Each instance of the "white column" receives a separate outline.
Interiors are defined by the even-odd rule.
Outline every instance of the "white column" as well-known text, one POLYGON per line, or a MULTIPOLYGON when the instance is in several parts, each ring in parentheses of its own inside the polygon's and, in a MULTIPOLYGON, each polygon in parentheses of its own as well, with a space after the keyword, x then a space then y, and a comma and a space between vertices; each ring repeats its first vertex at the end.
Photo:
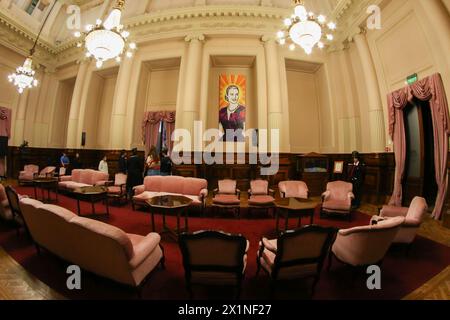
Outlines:
POLYGON ((89 65, 90 64, 86 62, 82 62, 80 66, 78 72, 76 80, 71 104, 70 109, 68 125, 67 136, 67 148, 77 148, 77 142, 78 126, 80 111, 82 97, 84 85, 89 65))
POLYGON ((31 91, 27 90, 26 90, 20 95, 17 113, 17 115, 14 126, 15 126, 14 135, 14 145, 16 146, 20 146, 24 140, 24 136, 25 118, 27 107, 29 92, 31 91))
POLYGON ((201 64, 203 52, 203 46, 202 42, 205 38, 203 34, 190 35, 185 38, 185 42, 189 42, 187 53, 187 59, 183 95, 181 125, 176 128, 182 128, 189 131, 193 140, 194 126, 194 121, 198 120, 200 111, 201 77, 201 64))
POLYGON ((111 119, 110 142, 110 147, 113 149, 121 149, 125 148, 125 142, 126 130, 125 126, 127 113, 127 103, 130 86, 130 82, 132 73, 132 69, 134 58, 124 58, 120 67, 115 88, 115 94, 113 104, 111 119))
POLYGON ((354 41, 360 57, 365 80, 365 83, 368 97, 370 126, 371 146, 371 152, 384 152, 386 144, 383 111, 381 98, 374 64, 366 38, 365 33, 359 33, 354 36, 354 41))
POLYGON ((282 131, 283 126, 282 119, 282 111, 281 86, 279 58, 277 44, 273 37, 263 36, 262 41, 264 42, 266 63, 268 107, 268 126, 269 142, 270 138, 271 130, 275 130, 278 129, 280 133, 280 140, 283 136, 282 131))

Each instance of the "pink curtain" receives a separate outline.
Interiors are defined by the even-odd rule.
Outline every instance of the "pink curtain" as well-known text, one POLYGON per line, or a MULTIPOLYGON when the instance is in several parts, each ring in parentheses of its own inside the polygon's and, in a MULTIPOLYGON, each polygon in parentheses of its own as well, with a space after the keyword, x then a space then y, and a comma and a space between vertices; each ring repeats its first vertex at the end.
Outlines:
POLYGON ((389 204, 400 206, 402 201, 402 185, 406 156, 406 149, 403 110, 414 98, 424 101, 429 101, 433 120, 435 160, 436 180, 438 187, 438 191, 433 216, 435 219, 440 220, 448 185, 447 164, 448 151, 449 125, 450 121, 448 109, 448 104, 442 80, 440 74, 435 74, 407 87, 394 92, 388 95, 389 121, 389 131, 394 143, 394 149, 396 161, 396 171, 394 185, 394 191, 389 204))
POLYGON ((173 145, 171 138, 172 133, 175 128, 175 119, 176 111, 161 111, 157 112, 145 112, 142 127, 143 133, 142 131, 144 146, 145 144, 146 156, 149 151, 151 146, 156 146, 158 142, 160 124, 162 121, 165 125, 166 133, 166 144, 169 150, 168 155, 171 152, 173 145))

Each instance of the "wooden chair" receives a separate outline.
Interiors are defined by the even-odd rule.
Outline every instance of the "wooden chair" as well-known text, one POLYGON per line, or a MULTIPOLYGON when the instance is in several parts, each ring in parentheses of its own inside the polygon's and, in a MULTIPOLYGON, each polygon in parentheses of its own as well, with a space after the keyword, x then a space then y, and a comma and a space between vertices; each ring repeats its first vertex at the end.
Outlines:
POLYGON ((272 281, 271 286, 271 295, 274 292, 276 283, 280 280, 291 280, 312 277, 314 280, 311 292, 311 296, 313 296, 315 288, 319 280, 325 259, 336 234, 336 229, 312 225, 293 231, 287 231, 281 234, 278 239, 270 240, 266 238, 261 239, 259 250, 257 254, 257 276, 262 268, 270 277, 272 281))
POLYGON ((200 231, 192 234, 185 233, 180 235, 179 240, 179 244, 183 259, 183 264, 185 272, 186 286, 191 299, 193 298, 192 284, 209 285, 217 285, 222 286, 227 285, 237 287, 237 300, 240 296, 242 283, 244 278, 247 258, 248 242, 242 235, 233 235, 222 232, 214 231, 200 231))

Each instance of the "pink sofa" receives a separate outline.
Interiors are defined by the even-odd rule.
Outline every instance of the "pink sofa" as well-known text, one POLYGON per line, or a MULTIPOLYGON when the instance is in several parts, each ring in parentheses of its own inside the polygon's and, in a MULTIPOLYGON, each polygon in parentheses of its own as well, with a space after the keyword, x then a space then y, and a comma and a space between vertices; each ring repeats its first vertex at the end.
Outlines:
POLYGON ((72 171, 72 176, 66 176, 60 177, 59 189, 63 190, 72 191, 78 188, 83 187, 99 185, 105 185, 109 179, 109 175, 106 173, 98 171, 87 169, 85 170, 81 169, 77 169, 72 171))
POLYGON ((193 200, 192 206, 201 206, 203 211, 208 194, 207 185, 207 180, 195 178, 188 178, 177 176, 147 176, 144 180, 144 185, 138 186, 134 188, 135 195, 132 200, 133 208, 134 210, 136 204, 141 205, 145 205, 146 201, 156 196, 171 195, 180 195, 185 196, 193 200))
POLYGON ((133 287, 139 287, 151 271, 160 264, 164 267, 164 257, 162 249, 159 244, 161 239, 158 233, 151 233, 146 236, 128 234, 113 226, 94 220, 79 217, 67 209, 52 205, 47 205, 32 199, 21 199, 20 206, 32 238, 39 252, 40 247, 44 248, 63 259, 93 273, 133 287))

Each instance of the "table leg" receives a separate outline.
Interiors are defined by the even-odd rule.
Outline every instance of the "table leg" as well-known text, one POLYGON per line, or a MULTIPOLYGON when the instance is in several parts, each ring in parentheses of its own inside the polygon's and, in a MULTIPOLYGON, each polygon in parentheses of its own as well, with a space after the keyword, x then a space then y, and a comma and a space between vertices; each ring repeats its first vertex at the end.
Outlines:
POLYGON ((167 229, 166 225, 166 221, 165 210, 163 209, 161 209, 163 220, 163 227, 165 231, 167 229))
POLYGON ((152 229, 154 233, 155 231, 155 223, 154 214, 154 210, 152 209, 150 209, 151 215, 152 229))
POLYGON ((182 213, 183 212, 178 212, 177 215, 177 226, 176 233, 178 237, 180 234, 180 216, 182 213))
POLYGON ((285 220, 285 231, 289 230, 288 229, 289 215, 289 210, 285 210, 285 215, 286 213, 285 220))
POLYGON ((80 204, 80 200, 78 198, 77 200, 77 205, 78 211, 78 215, 81 216, 80 204))
POLYGON ((303 225, 302 224, 301 218, 302 219, 301 213, 299 216, 298 223, 297 227, 299 228, 303 225))
POLYGON ((314 214, 315 210, 313 209, 311 212, 310 225, 313 225, 314 214))
POLYGON ((276 231, 278 235, 279 232, 279 210, 281 209, 277 208, 276 211, 276 231))
POLYGON ((188 232, 188 210, 186 209, 184 209, 185 223, 185 232, 188 232))

